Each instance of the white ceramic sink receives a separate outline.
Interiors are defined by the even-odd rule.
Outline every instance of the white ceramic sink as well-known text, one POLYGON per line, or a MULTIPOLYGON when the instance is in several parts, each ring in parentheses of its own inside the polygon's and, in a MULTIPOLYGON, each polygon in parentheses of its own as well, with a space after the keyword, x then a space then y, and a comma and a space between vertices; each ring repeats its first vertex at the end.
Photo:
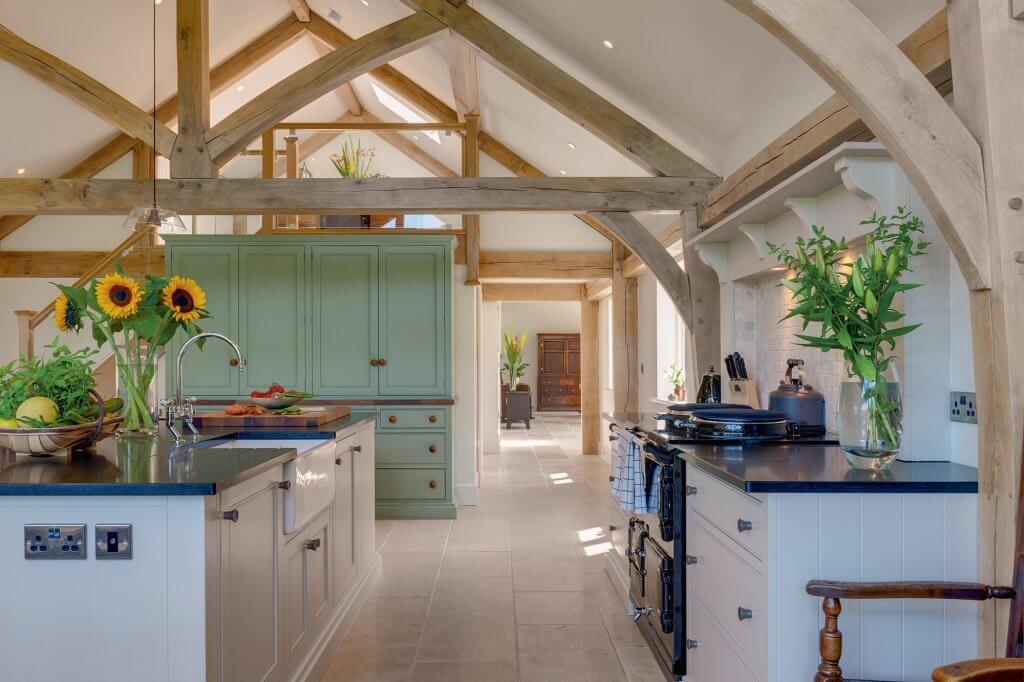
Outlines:
POLYGON ((296 449, 299 457, 284 464, 284 479, 288 484, 283 496, 283 532, 289 534, 302 527, 333 500, 335 485, 335 468, 334 461, 336 444, 333 440, 317 439, 237 439, 218 444, 214 448, 249 449, 296 449))

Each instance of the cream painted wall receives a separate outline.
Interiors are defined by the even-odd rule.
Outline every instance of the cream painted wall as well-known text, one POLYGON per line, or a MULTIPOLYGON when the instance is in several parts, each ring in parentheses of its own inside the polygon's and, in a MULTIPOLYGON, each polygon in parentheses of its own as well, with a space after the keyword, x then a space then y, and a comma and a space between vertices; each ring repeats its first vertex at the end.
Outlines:
POLYGON ((482 450, 484 454, 493 454, 499 452, 500 446, 499 438, 500 418, 500 384, 498 380, 501 364, 500 352, 501 330, 500 304, 496 302, 483 302, 481 306, 479 322, 480 334, 480 354, 479 384, 480 388, 479 403, 479 426, 481 433, 482 450))
POLYGON ((477 428, 478 410, 477 375, 478 359, 478 319, 480 304, 480 287, 465 286, 466 266, 455 266, 453 273, 453 346, 454 388, 453 473, 458 505, 474 505, 479 503, 478 449, 477 428))
POLYGON ((501 306, 501 328, 515 335, 527 331, 527 344, 524 354, 524 360, 531 365, 527 368, 524 382, 529 384, 533 393, 535 406, 538 395, 537 372, 539 366, 537 337, 537 333, 579 333, 581 328, 581 314, 579 302, 503 302, 501 306))

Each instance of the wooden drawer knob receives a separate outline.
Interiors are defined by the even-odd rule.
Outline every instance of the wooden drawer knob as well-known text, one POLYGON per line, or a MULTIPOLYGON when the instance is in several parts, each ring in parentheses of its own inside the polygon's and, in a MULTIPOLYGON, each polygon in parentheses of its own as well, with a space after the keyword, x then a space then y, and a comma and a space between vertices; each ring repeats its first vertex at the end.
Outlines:
POLYGON ((379 361, 375 358, 374 358, 370 360, 370 364, 372 367, 376 367, 379 365, 379 361))
POLYGON ((437 449, 435 445, 430 445, 428 449, 430 453, 436 453, 437 449))
POLYGON ((428 487, 431 489, 436 489, 438 485, 436 480, 432 480, 428 483, 428 487))
POLYGON ((231 358, 229 361, 229 365, 233 367, 237 367, 239 363, 238 359, 236 358, 231 358))
POLYGON ((397 423, 397 416, 395 415, 390 415, 388 418, 389 423, 393 423, 391 424, 397 423))
POLYGON ((427 420, 431 423, 436 423, 437 421, 437 416, 435 415, 430 415, 427 420))
POLYGON ((378 361, 379 366, 383 366, 382 367, 387 365, 387 362, 386 358, 379 358, 378 361))

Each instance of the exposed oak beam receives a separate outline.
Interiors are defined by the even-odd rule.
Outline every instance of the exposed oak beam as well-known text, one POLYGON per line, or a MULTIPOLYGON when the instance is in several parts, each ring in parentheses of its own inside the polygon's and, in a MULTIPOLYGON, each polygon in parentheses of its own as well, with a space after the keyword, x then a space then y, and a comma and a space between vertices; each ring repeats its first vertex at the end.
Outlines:
POLYGON ((211 178, 217 174, 204 139, 210 125, 210 85, 208 0, 177 0, 176 8, 177 20, 178 135, 170 160, 171 177, 200 178, 211 178))
MULTIPOLYGON (((834 95, 816 108, 727 177, 709 194, 707 206, 702 218, 702 227, 709 227, 843 142, 869 139, 873 137, 866 123, 842 95, 834 95)), ((945 8, 931 18, 900 43, 900 49, 944 96, 952 89, 952 83, 947 15, 945 8)))
MULTIPOLYGON (((152 144, 153 134, 153 123, 149 115, 134 104, 93 78, 68 63, 22 39, 0 24, 0 57, 27 72, 68 97, 123 132, 139 140, 152 144)), ((170 157, 176 134, 165 125, 158 122, 156 128, 156 149, 162 155, 170 157)))
POLYGON ((207 138, 207 143, 215 163, 221 163, 239 152, 264 130, 345 82, 424 45, 443 29, 443 24, 421 13, 406 18, 372 32, 324 57, 318 59, 265 91, 228 116, 211 129, 207 138))
POLYGON ((879 140, 884 144, 923 199, 955 257, 971 290, 987 289, 991 283, 991 259, 986 229, 988 223, 981 147, 969 130, 916 66, 849 0, 816 3, 813 12, 803 0, 726 0, 731 5, 756 21, 787 45, 855 108, 879 140))
MULTIPOLYGON (((103 251, 0 251, 0 277, 7 278, 77 278, 94 266, 108 254, 103 251)), ((156 274, 164 273, 164 251, 162 247, 151 247, 149 251, 149 272, 156 274)), ((134 273, 141 272, 145 265, 145 256, 135 253, 122 260, 125 270, 134 273)))
POLYGON ((288 0, 290 6, 297 20, 301 22, 308 23, 310 20, 311 13, 306 0, 288 0))
POLYGON ((581 286, 577 284, 545 283, 532 283, 528 284, 512 283, 488 283, 482 283, 482 301, 487 302, 514 301, 519 302, 548 301, 579 301, 581 297, 581 286))
MULTIPOLYGON (((467 177, 476 177, 480 175, 480 115, 476 113, 469 113, 464 116, 467 126, 466 133, 462 143, 462 176, 467 177)), ((463 226, 466 231, 466 262, 467 268, 465 284, 473 286, 479 285, 481 273, 480 246, 480 215, 470 214, 463 216, 463 226)))
POLYGON ((613 247, 612 302, 611 348, 613 376, 613 404, 615 412, 634 413, 638 412, 639 402, 638 303, 638 280, 623 278, 621 272, 621 264, 627 254, 623 245, 617 242, 613 247))
POLYGON ((610 251, 481 251, 479 255, 480 261, 480 276, 484 278, 513 278, 570 279, 583 280, 601 277, 610 277, 612 272, 612 256, 610 251))
POLYGON ((714 177, 713 173, 633 118, 466 4, 456 7, 444 0, 403 0, 408 6, 427 12, 450 27, 471 44, 494 66, 576 123, 588 129, 611 146, 654 175, 714 177))
POLYGON ((450 73, 457 113, 460 120, 465 120, 466 114, 480 114, 480 107, 476 55, 475 51, 451 31, 448 40, 448 56, 450 73))
MULTIPOLYGON (((700 377, 712 365, 719 366, 723 356, 721 346, 721 287, 717 272, 699 258, 695 247, 690 247, 681 253, 692 302, 692 318, 688 325, 688 360, 692 359, 693 363, 686 376, 688 394, 695 397, 700 377)), ((699 219, 697 207, 683 211, 681 231, 682 243, 699 233, 699 219)))
POLYGON ((584 286, 584 298, 588 301, 594 302, 599 301, 611 295, 611 289, 612 285, 610 276, 606 278, 600 278, 588 281, 584 286))
MULTIPOLYGON (((210 76, 210 88, 212 96, 218 94, 240 80, 294 42, 303 34, 303 27, 292 15, 265 32, 213 69, 210 76)), ((60 177, 66 179, 92 177, 131 151, 136 142, 136 138, 122 133, 115 137, 84 159, 63 173, 60 177)), ((32 214, 12 216, 0 216, 0 239, 9 235, 33 218, 32 214)), ((174 121, 177 115, 177 95, 162 103, 157 109, 157 120, 166 124, 174 121)))
MULTIPOLYGON (((245 214, 342 212, 363 213, 436 213, 634 211, 681 210, 704 196, 704 188, 693 188, 686 179, 641 177, 615 178, 421 178, 272 180, 256 179, 156 180, 158 203, 168 209, 199 214, 245 214)), ((0 181, 0 212, 14 214, 121 214, 150 201, 151 183, 131 180, 4 179, 0 181)), ((613 231, 636 233, 629 221, 594 215, 613 231)), ((675 265, 656 239, 644 230, 646 237, 638 233, 637 243, 651 242, 675 265)))

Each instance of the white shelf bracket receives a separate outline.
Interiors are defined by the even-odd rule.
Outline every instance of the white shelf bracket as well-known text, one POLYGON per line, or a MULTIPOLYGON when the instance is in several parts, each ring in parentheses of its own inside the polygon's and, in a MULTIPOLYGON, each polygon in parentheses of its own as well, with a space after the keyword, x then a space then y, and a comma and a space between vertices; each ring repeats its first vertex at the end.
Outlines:
POLYGON ((811 230, 812 225, 818 224, 818 219, 817 198, 812 198, 794 197, 786 199, 784 203, 787 209, 794 213, 801 223, 807 235, 813 234, 811 230))
POLYGON ((696 249, 699 259, 714 270, 718 276, 720 283, 729 281, 728 274, 729 270, 728 265, 728 260, 729 246, 728 242, 701 242, 696 244, 696 249))
POLYGON ((892 215, 897 209, 895 164, 891 159, 851 156, 844 155, 836 159, 835 170, 840 174, 844 187, 851 193, 863 200, 875 212, 886 215, 892 215))
POLYGON ((1010 0, 1011 11, 1011 15, 1015 20, 1024 21, 1024 0, 1010 0))
POLYGON ((763 224, 742 224, 738 226, 738 230, 750 239, 760 260, 764 260, 770 254, 767 238, 767 226, 763 224))

